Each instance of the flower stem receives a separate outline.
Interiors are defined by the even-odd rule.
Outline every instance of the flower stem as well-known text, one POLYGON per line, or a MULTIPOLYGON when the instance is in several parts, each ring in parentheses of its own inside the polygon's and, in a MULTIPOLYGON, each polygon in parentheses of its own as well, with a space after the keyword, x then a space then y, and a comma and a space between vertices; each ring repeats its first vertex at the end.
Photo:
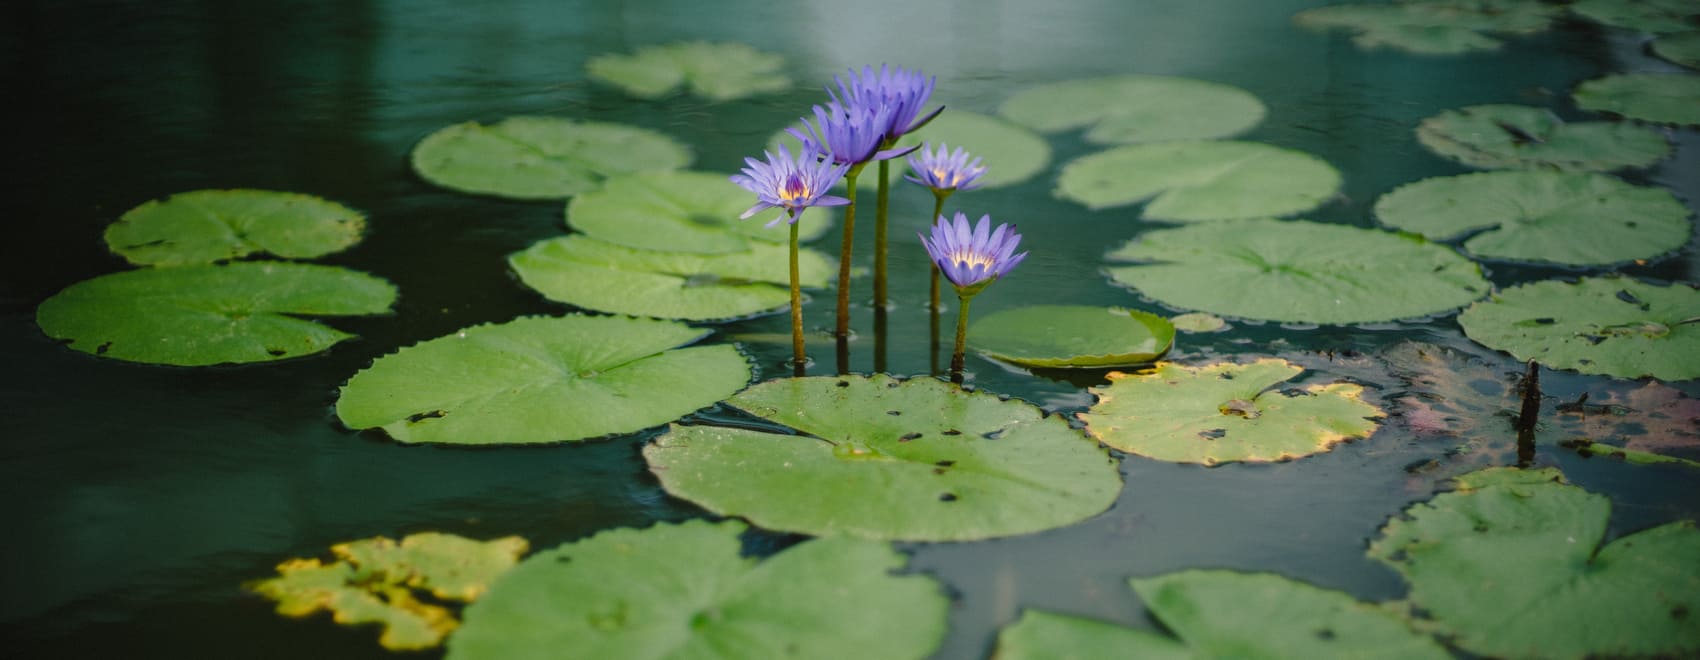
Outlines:
MULTIPOLYGON (((931 267, 929 308, 936 319, 940 308, 939 281, 941 273, 937 264, 933 263, 931 267)), ((946 191, 934 190, 935 204, 932 216, 928 220, 927 225, 932 227, 942 215, 942 210, 945 200, 953 191, 946 191)), ((935 330, 935 342, 937 334, 935 330)))
POLYGON ((849 337, 849 291, 855 217, 855 201, 857 186, 857 179, 864 164, 857 164, 850 167, 845 177, 847 188, 846 197, 850 202, 846 205, 839 270, 835 336, 842 341, 849 337))
POLYGON ((961 385, 964 380, 963 371, 965 367, 965 349, 968 313, 971 296, 963 296, 959 294, 959 311, 957 325, 955 346, 950 369, 952 382, 961 385))
POLYGON ((794 352, 794 375, 800 377, 804 375, 806 359, 803 331, 800 288, 799 255, 799 223, 794 221, 790 223, 789 249, 789 262, 791 318, 793 336, 792 340, 794 352))
POLYGON ((884 309, 887 299, 887 244, 889 189, 889 160, 879 160, 876 205, 874 284, 874 306, 879 309, 884 309))

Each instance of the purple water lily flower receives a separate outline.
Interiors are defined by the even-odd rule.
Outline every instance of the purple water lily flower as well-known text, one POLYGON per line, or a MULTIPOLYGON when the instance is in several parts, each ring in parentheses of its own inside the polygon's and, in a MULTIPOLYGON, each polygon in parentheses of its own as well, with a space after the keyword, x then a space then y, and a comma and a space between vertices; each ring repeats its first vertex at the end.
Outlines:
POLYGON ((807 152, 801 153, 794 159, 784 145, 778 145, 778 157, 770 152, 763 152, 767 162, 746 158, 747 167, 742 169, 743 174, 730 176, 730 180, 757 195, 759 202, 741 214, 739 219, 745 219, 770 208, 782 208, 785 212, 765 226, 772 227, 784 219, 794 224, 803 210, 813 206, 838 206, 848 204, 849 200, 843 197, 824 194, 836 183, 843 178, 849 166, 829 160, 820 160, 807 152))
POLYGON ((1028 253, 1013 254, 1021 239, 1013 225, 999 224, 994 230, 990 229, 990 215, 984 215, 972 229, 964 213, 957 211, 952 222, 941 215, 932 229, 931 239, 922 234, 921 239, 931 258, 945 276, 957 288, 959 296, 971 296, 1011 270, 1023 260, 1028 253))
POLYGON ((883 129, 885 144, 891 144, 904 135, 920 128, 939 114, 944 108, 940 106, 924 117, 917 118, 934 88, 936 78, 924 77, 919 70, 907 70, 901 67, 892 68, 883 64, 877 72, 869 65, 859 73, 852 68, 845 77, 834 77, 839 89, 835 94, 831 88, 827 90, 835 102, 847 106, 889 107, 892 111, 883 129))
POLYGON ((980 158, 975 158, 969 163, 969 154, 959 147, 953 152, 948 151, 948 145, 940 144, 936 151, 929 151, 931 145, 924 143, 922 149, 907 158, 915 175, 905 175, 906 179, 940 192, 952 192, 958 190, 971 190, 981 187, 976 182, 985 171, 980 158))
POLYGON ((884 132, 895 109, 888 106, 874 107, 858 105, 847 106, 831 101, 824 107, 817 105, 813 107, 815 121, 811 124, 807 117, 802 119, 802 130, 790 128, 786 131, 801 141, 805 152, 813 152, 830 161, 851 166, 903 156, 919 148, 912 146, 907 148, 881 150, 884 132))

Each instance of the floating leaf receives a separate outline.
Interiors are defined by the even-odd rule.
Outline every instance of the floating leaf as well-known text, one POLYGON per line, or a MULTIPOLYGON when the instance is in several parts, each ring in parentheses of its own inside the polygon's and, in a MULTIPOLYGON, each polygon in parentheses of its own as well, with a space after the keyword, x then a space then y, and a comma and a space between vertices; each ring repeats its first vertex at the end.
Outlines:
MULTIPOLYGON (((784 226, 765 227, 770 218, 766 214, 741 221, 738 216, 757 201, 752 194, 730 181, 726 175, 703 172, 668 172, 639 174, 608 179, 601 190, 576 197, 565 207, 568 226, 599 240, 635 249, 712 254, 743 252, 760 243, 786 245, 789 230, 784 226)), ((831 225, 831 212, 822 208, 810 208, 799 221, 799 240, 810 241, 822 235, 831 225)))
POLYGON ((819 377, 772 380, 752 387, 727 402, 752 415, 797 429, 800 434, 780 434, 742 428, 675 426, 643 450, 650 467, 667 491, 719 514, 746 518, 763 528, 825 536, 844 534, 868 538, 937 541, 979 539, 1035 532, 1079 522, 1108 508, 1121 488, 1118 475, 1107 454, 1057 416, 1047 416, 1030 404, 961 389, 929 377, 900 381, 879 373, 870 377, 819 377))
POLYGON ((715 43, 696 41, 644 47, 630 55, 608 54, 591 58, 585 66, 590 77, 618 86, 634 96, 657 99, 682 85, 687 85, 693 94, 717 101, 723 101, 782 90, 791 84, 781 70, 784 60, 780 55, 762 52, 743 43, 715 43))
POLYGON ((1158 660, 1190 660, 1197 657, 1186 645, 1160 635, 1105 622, 1029 609, 1024 611, 1017 622, 999 631, 995 656, 1000 660, 1083 660, 1095 658, 1136 658, 1158 660))
POLYGON ((1388 48, 1423 55, 1451 55, 1477 51, 1497 50, 1502 43, 1482 32, 1525 34, 1544 31, 1560 9, 1541 3, 1518 0, 1432 0, 1375 4, 1347 4, 1316 8, 1300 12, 1293 17, 1299 25, 1315 29, 1340 29, 1354 32, 1353 43, 1363 49, 1388 48))
POLYGON ((997 112, 1015 122, 1046 133, 1089 127, 1084 137, 1088 143, 1119 144, 1175 140, 1198 140, 1230 137, 1254 128, 1266 115, 1266 108, 1257 97, 1239 88, 1201 80, 1149 75, 1129 75, 1049 83, 1024 90, 1006 100, 997 112))
POLYGON ((1700 69, 1700 30, 1662 36, 1652 42, 1652 49, 1655 54, 1662 58, 1692 69, 1700 69))
POLYGON ((1670 154, 1670 145, 1662 135, 1648 128, 1619 122, 1564 122, 1545 109, 1513 105, 1478 105, 1443 112, 1423 120, 1416 129, 1417 140, 1435 153, 1473 167, 1488 169, 1526 169, 1547 168, 1565 171, 1603 171, 1648 167, 1670 154))
POLYGON ((317 353, 353 335, 295 316, 335 316, 379 314, 387 311, 397 295, 393 285, 377 277, 337 267, 277 262, 242 262, 219 265, 200 265, 126 271, 101 276, 72 285, 43 302, 37 310, 37 322, 47 335, 65 342, 74 350, 127 361, 186 366, 274 361, 317 353))
MULTIPOLYGON (((521 281, 550 299, 591 310, 611 313, 693 320, 718 320, 740 318, 789 306, 788 246, 754 242, 744 253, 702 254, 632 250, 578 234, 541 241, 508 259, 521 281)), ((825 287, 834 262, 816 251, 804 249, 798 252, 802 286, 825 287)))
POLYGON ((1068 305, 1037 305, 999 311, 981 318, 969 331, 969 341, 974 348, 1000 360, 1031 367, 1107 367, 1150 363, 1165 354, 1173 346, 1174 328, 1162 317, 1136 310, 1068 305))
POLYGON ((1463 245, 1465 249, 1476 256, 1577 265, 1596 265, 1650 258, 1682 247, 1692 232, 1688 209, 1666 189, 1634 186, 1605 175, 1540 171, 1507 171, 1428 179, 1395 189, 1375 202, 1375 212, 1381 221, 1392 228, 1417 232, 1433 240, 1448 240, 1474 233, 1463 245))
POLYGON ((1228 325, 1226 321, 1214 315, 1203 313, 1187 313, 1174 316, 1168 319, 1176 330, 1191 333, 1200 333, 1215 332, 1227 329, 1228 325))
POLYGON ((1470 338, 1493 349, 1509 352, 1520 360, 1534 360, 1550 367, 1627 378, 1650 376, 1670 381, 1700 377, 1700 291, 1689 285, 1656 286, 1620 276, 1598 278, 1582 278, 1578 282, 1542 281, 1509 288, 1471 306, 1459 316, 1459 323, 1470 338))
POLYGON ((1676 522, 1625 536, 1601 547, 1611 507, 1607 498, 1564 483, 1557 471, 1492 468, 1458 478, 1458 489, 1406 510, 1406 516, 1391 518, 1367 554, 1391 566, 1410 583, 1409 600, 1464 649, 1480 655, 1503 657, 1582 658, 1586 656, 1687 655, 1700 651, 1700 626, 1693 625, 1692 614, 1700 608, 1700 535, 1691 521, 1676 522))
POLYGON ((664 423, 714 403, 742 388, 750 378, 749 365, 732 345, 718 345, 668 350, 698 340, 706 333, 679 323, 628 318, 569 315, 562 317, 524 317, 507 323, 476 326, 408 347, 381 358, 351 378, 342 389, 336 408, 341 422, 354 429, 381 428, 401 443, 524 444, 575 440, 632 432, 664 423))
POLYGON ((1080 414, 1089 434, 1116 449, 1160 460, 1210 465, 1238 461, 1281 461, 1329 451, 1334 444, 1350 439, 1368 437, 1377 427, 1378 409, 1360 400, 1362 387, 1347 382, 1275 390, 1301 373, 1304 369, 1281 359, 1267 358, 1248 364, 1221 363, 1193 368, 1162 361, 1149 372, 1109 374, 1110 385, 1091 389, 1098 399, 1088 412, 1080 414))
MULTIPOLYGON (((953 149, 960 147, 983 161, 986 171, 977 183, 983 188, 994 188, 1018 184, 1030 180, 1049 164, 1052 152, 1049 143, 1029 129, 997 117, 952 109, 948 109, 918 131, 906 135, 897 142, 899 148, 928 143, 933 145, 946 144, 953 149)), ((905 158, 890 160, 890 176, 893 186, 914 186, 902 178, 911 172, 905 158)), ((878 184, 878 165, 871 165, 864 169, 858 180, 859 190, 875 190, 878 184)), ((801 142, 782 130, 769 140, 769 150, 782 143, 793 153, 799 153, 801 142)))
POLYGON ((1578 0, 1570 5, 1571 12, 1602 24, 1650 33, 1672 33, 1693 30, 1700 19, 1700 8, 1691 0, 1578 0))
POLYGON ((1342 182, 1339 173, 1326 162, 1302 152, 1257 143, 1228 141, 1177 141, 1123 146, 1076 159, 1062 168, 1054 195, 1097 209, 1122 206, 1149 199, 1142 216, 1148 220, 1182 222, 1290 215, 1315 208, 1334 195, 1342 182))
POLYGON ((291 259, 308 259, 339 251, 359 242, 365 216, 340 204, 309 195, 261 190, 201 190, 175 194, 163 200, 152 200, 130 210, 105 230, 105 239, 110 249, 136 265, 177 265, 209 263, 263 253, 291 259))
POLYGON ((534 555, 497 582, 489 594, 467 609, 465 626, 450 639, 448 658, 822 658, 826 657, 925 658, 944 637, 948 604, 935 582, 925 576, 891 574, 904 565, 904 556, 881 543, 845 538, 808 540, 760 562, 739 556, 741 523, 690 521, 679 524, 662 523, 645 530, 617 529, 534 555))
POLYGON ((378 623, 385 627, 379 643, 390 650, 417 650, 436 646, 459 625, 452 611, 440 604, 443 600, 469 602, 478 598, 496 577, 514 567, 529 545, 520 537, 508 537, 482 542, 442 533, 428 532, 407 536, 398 543, 383 536, 335 545, 332 550, 341 560, 327 565, 316 559, 292 559, 277 566, 280 576, 250 584, 249 589, 278 602, 277 611, 286 616, 305 617, 323 609, 332 613, 336 622, 346 625, 378 623), (436 601, 420 600, 427 593, 436 601))
POLYGON ((1700 77, 1682 73, 1637 73, 1633 74, 1613 74, 1586 81, 1578 85, 1572 96, 1579 107, 1586 110, 1610 113, 1647 122, 1680 125, 1700 125, 1700 77))
POLYGON ((1413 237, 1347 226, 1265 219, 1208 223, 1148 232, 1107 254, 1108 259, 1145 262, 1137 265, 1108 267, 1107 272, 1116 281, 1166 304, 1222 315, 1278 321, 1341 324, 1392 320, 1445 312, 1465 305, 1489 291, 1478 266, 1448 248, 1413 237))
POLYGON ((598 189, 605 177, 626 173, 677 169, 688 165, 692 159, 689 149, 662 134, 640 128, 618 124, 545 117, 512 117, 491 125, 468 122, 445 127, 425 137, 411 153, 412 168, 428 182, 461 192, 521 199, 560 199, 598 189))

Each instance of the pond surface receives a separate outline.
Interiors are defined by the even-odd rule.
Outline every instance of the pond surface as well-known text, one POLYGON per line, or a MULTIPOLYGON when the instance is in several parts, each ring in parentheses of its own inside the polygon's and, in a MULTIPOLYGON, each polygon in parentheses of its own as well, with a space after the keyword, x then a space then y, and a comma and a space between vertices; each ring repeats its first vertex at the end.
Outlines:
MULTIPOLYGON (((515 282, 505 256, 564 231, 560 205, 470 197, 429 186, 409 171, 406 154, 421 137, 447 124, 533 113, 628 123, 663 131, 694 147, 697 169, 728 172, 824 95, 817 86, 848 67, 887 62, 920 67, 940 80, 934 97, 954 109, 988 113, 1015 90, 1057 80, 1123 73, 1187 76, 1239 86, 1263 99, 1270 113, 1245 139, 1308 151, 1343 171, 1342 194, 1306 218, 1373 228, 1370 204, 1398 184, 1466 170, 1419 147, 1410 131, 1419 119, 1456 106, 1517 102, 1580 118, 1567 93, 1577 82, 1609 72, 1670 68, 1642 54, 1635 35, 1572 22, 1489 54, 1433 58, 1358 50, 1342 36, 1299 30, 1288 19, 1308 1, 1065 0, 988 2, 512 1, 484 3, 335 1, 25 3, 0 28, 14 136, 0 300, 0 395, 8 404, 0 493, 11 505, 0 612, 9 657, 385 657, 371 628, 342 629, 322 617, 289 621, 239 587, 290 556, 321 556, 333 542, 435 529, 480 538, 522 534, 539 550, 605 530, 708 515, 662 491, 638 451, 657 431, 582 444, 479 450, 408 446, 339 426, 331 409, 339 386, 378 355, 470 325, 566 311, 515 282), (321 261, 382 275, 402 290, 393 315, 337 321, 360 338, 317 356, 275 364, 189 369, 106 361, 58 346, 34 325, 35 306, 70 283, 129 267, 101 242, 104 226, 140 202, 192 189, 243 187, 309 192, 367 212, 365 242, 321 261), (743 42, 787 56, 794 89, 721 105, 686 96, 640 102, 583 77, 586 58, 685 39, 743 42)), ((1372 600, 1400 597, 1404 585, 1363 550, 1383 521, 1439 487, 1404 467, 1440 456, 1451 443, 1390 432, 1289 463, 1204 468, 1126 457, 1124 491, 1110 511, 1079 525, 1034 535, 975 543, 899 544, 955 597, 941 658, 982 657, 1023 607, 1078 614, 1154 629, 1125 579, 1198 566, 1270 571, 1372 600)), ((1031 255, 1015 273, 975 299, 975 315, 1035 303, 1118 305, 1175 313, 1112 284, 1100 271, 1104 251, 1146 229, 1135 206, 1094 212, 1050 196, 1058 166, 1097 149, 1070 133, 1050 137, 1052 165, 1024 185, 957 194, 947 207, 1019 224, 1031 255)), ((1179 336, 1173 358, 1293 351, 1369 351, 1411 338, 1492 355, 1504 372, 1520 368, 1510 357, 1473 346, 1449 314, 1433 320, 1322 328, 1236 322, 1230 332, 1179 336)), ((1589 460, 1543 441, 1534 459, 1614 501, 1610 537, 1700 514, 1700 476, 1684 468, 1589 460)), ((925 255, 913 233, 926 225, 932 196, 906 184, 893 194, 892 301, 885 370, 900 375, 930 374, 925 255)), ((1086 409, 1103 371, 1031 373, 970 356, 970 383, 1065 413, 1086 409)), ((1692 208, 1700 193, 1700 135, 1673 130, 1674 157, 1625 179, 1672 188, 1692 208)), ((852 371, 875 369, 867 281, 858 279, 852 371)), ((1676 255, 1622 271, 1663 281, 1700 279, 1692 243, 1676 255)), ((788 340, 744 342, 762 378, 785 376, 788 340)), ((1496 286, 1574 274, 1566 269, 1484 263, 1496 286)), ((717 338, 787 334, 784 314, 715 326, 717 338)), ((1606 378, 1546 371, 1547 395, 1567 399, 1606 378)), ((805 308, 811 326, 830 325, 832 293, 821 290, 805 308)), ((812 373, 831 373, 830 341, 820 342, 812 373)), ((767 553, 797 538, 758 535, 752 549, 767 553)), ((860 231, 856 266, 870 264, 871 231, 860 231)), ((835 252, 837 229, 817 246, 835 252)))

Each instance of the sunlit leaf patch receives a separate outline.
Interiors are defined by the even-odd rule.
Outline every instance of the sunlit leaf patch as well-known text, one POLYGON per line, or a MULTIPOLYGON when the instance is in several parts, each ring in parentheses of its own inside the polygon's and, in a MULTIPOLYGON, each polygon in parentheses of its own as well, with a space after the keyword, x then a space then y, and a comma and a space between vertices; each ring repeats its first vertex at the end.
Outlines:
POLYGON ((1648 167, 1670 154, 1670 145, 1662 135, 1646 127, 1622 122, 1591 121, 1566 123, 1546 109, 1516 105, 1479 105, 1444 111, 1421 121, 1416 130, 1418 141, 1437 154, 1473 167, 1488 169, 1553 169, 1565 171, 1604 171, 1648 167))
POLYGON ((1610 113, 1651 123, 1681 125, 1700 125, 1700 77, 1684 73, 1634 73, 1630 74, 1612 74, 1583 82, 1577 86, 1573 96, 1577 106, 1585 110, 1610 113))
POLYGON ((1097 144, 1119 144, 1173 140, 1210 139, 1234 136, 1255 127, 1268 112, 1262 102, 1249 92, 1228 85, 1184 78, 1147 75, 1129 75, 1048 83, 1022 90, 1003 102, 998 111, 1002 116, 1040 132, 1049 133, 1086 127, 1085 141, 1097 144))
POLYGON ((692 94, 717 101, 723 101, 783 90, 791 84, 782 70, 784 58, 778 54, 762 52, 746 44, 693 41, 643 47, 630 54, 606 54, 594 57, 586 62, 587 73, 593 78, 615 85, 636 97, 659 98, 681 87, 687 88, 692 94))
MULTIPOLYGON (((789 235, 785 225, 765 226, 781 212, 773 210, 741 221, 738 216, 756 202, 754 196, 729 180, 727 175, 705 172, 683 171, 646 173, 610 178, 600 190, 575 197, 566 207, 566 224, 573 229, 604 242, 637 249, 708 254, 743 252, 758 244, 785 245, 789 235)), ((832 211, 813 207, 805 211, 799 221, 799 240, 810 241, 822 235, 831 225, 832 211)))
POLYGON ((1526 34, 1544 31, 1561 10, 1555 6, 1521 0, 1416 0, 1381 4, 1344 4, 1308 9, 1295 15, 1294 20, 1298 25, 1321 30, 1344 30, 1353 33, 1353 43, 1363 49, 1387 48, 1422 55, 1449 55, 1500 49, 1502 41, 1486 33, 1526 34))
POLYGON ((1655 285, 1620 276, 1582 278, 1575 283, 1554 280, 1540 281, 1507 288, 1463 311, 1458 320, 1468 337, 1496 350, 1507 351, 1520 360, 1534 360, 1549 367, 1628 378, 1650 376, 1670 381, 1700 377, 1700 291, 1687 284, 1655 285))
POLYGON ((598 189, 605 178, 624 173, 673 170, 687 166, 693 158, 690 149, 671 138, 651 130, 618 124, 547 117, 511 117, 490 125, 470 121, 449 126, 427 135, 413 150, 410 158, 415 172, 435 185, 461 192, 519 199, 560 199, 598 189))
POLYGON ((1035 305, 1004 310, 982 317, 969 330, 969 343, 972 348, 1004 361, 1031 367, 1109 367, 1148 363, 1168 352, 1174 341, 1174 327, 1161 317, 1137 310, 1067 305, 1035 305))
POLYGON ((1340 173, 1324 161, 1306 153, 1258 143, 1231 141, 1177 141, 1123 146, 1078 158, 1063 167, 1053 194, 1097 210, 1147 201, 1142 214, 1146 220, 1184 222, 1284 216, 1314 209, 1332 197, 1341 185, 1340 173))
POLYGON ((176 265, 209 263, 263 253, 289 259, 308 259, 343 250, 359 241, 364 225, 364 215, 338 203, 305 194, 243 189, 237 190, 200 190, 175 194, 160 200, 150 200, 128 211, 104 231, 108 248, 136 265, 176 265))

